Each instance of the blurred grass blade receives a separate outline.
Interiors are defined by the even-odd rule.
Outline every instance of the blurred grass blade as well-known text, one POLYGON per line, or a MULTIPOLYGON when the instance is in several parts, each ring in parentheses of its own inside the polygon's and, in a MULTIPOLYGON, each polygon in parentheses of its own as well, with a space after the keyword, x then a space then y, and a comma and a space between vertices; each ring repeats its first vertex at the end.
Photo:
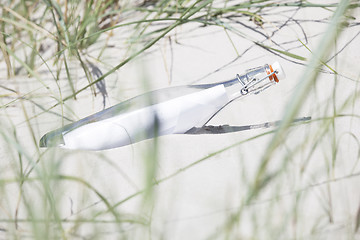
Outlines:
POLYGON ((11 64, 8 52, 6 50, 5 35, 1 33, 0 34, 0 47, 1 51, 3 54, 4 59, 7 67, 7 74, 8 78, 11 78, 13 75, 12 67, 11 64))
POLYGON ((256 176, 253 188, 253 192, 246 201, 248 202, 256 196, 267 179, 266 174, 267 167, 271 159, 272 155, 277 148, 285 139, 287 130, 301 107, 304 100, 311 89, 319 73, 318 69, 323 61, 329 53, 341 29, 342 16, 345 14, 351 1, 349 0, 342 0, 339 4, 325 33, 321 40, 316 52, 313 54, 307 67, 299 80, 299 84, 297 89, 293 95, 290 101, 286 106, 282 124, 274 135, 267 148, 256 176))
MULTIPOLYGON (((339 74, 325 62, 321 60, 319 61, 334 73, 335 74, 339 74)), ((305 43, 303 43, 299 38, 298 40, 309 52, 313 53, 310 48, 309 49, 305 43)))
POLYGON ((360 226, 360 205, 359 205, 355 221, 355 233, 359 230, 360 226))
POLYGON ((74 83, 71 76, 69 68, 67 63, 67 59, 65 55, 64 60, 64 64, 67 77, 67 79, 69 83, 71 90, 73 94, 72 95, 76 101, 76 91, 74 85, 74 83))
POLYGON ((304 57, 296 54, 274 48, 273 48, 269 46, 267 46, 259 42, 256 42, 256 44, 266 49, 268 49, 272 51, 274 51, 281 54, 292 58, 295 59, 303 61, 307 61, 307 58, 304 57))
POLYGON ((22 27, 31 31, 35 30, 41 33, 47 37, 53 39, 51 40, 57 41, 57 38, 52 34, 45 29, 30 21, 22 16, 11 9, 7 7, 3 6, 3 9, 9 12, 10 13, 19 20, 21 21, 19 22, 18 22, 8 19, 0 18, 0 21, 8 21, 9 23, 16 24, 16 26, 20 27, 20 28, 22 27), (25 23, 23 24, 19 23, 21 22, 25 23))

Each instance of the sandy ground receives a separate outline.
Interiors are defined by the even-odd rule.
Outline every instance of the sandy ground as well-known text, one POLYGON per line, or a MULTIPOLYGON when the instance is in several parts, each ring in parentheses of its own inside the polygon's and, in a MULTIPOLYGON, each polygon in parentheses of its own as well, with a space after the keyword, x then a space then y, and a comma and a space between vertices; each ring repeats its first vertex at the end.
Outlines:
MULTIPOLYGON (((155 141, 151 140, 116 149, 99 152, 36 149, 35 144, 43 134, 62 125, 62 119, 53 113, 61 113, 61 108, 57 107, 46 113, 28 101, 22 101, 32 124, 36 126, 35 143, 30 134, 21 105, 18 101, 1 110, 2 126, 14 125, 23 147, 31 159, 39 151, 45 155, 39 165, 46 170, 55 164, 61 174, 78 177, 88 182, 113 205, 143 189, 147 166, 155 164, 157 180, 179 173, 155 186, 152 201, 144 205, 143 194, 137 195, 117 207, 124 219, 142 217, 150 221, 150 227, 129 223, 119 226, 106 223, 83 223, 78 230, 79 235, 88 236, 97 231, 108 239, 126 234, 131 239, 202 239, 223 236, 229 218, 238 212, 250 190, 249 186, 272 136, 271 134, 240 144, 244 140, 270 130, 264 129, 217 135, 179 135, 163 136, 158 139, 157 161, 148 163, 155 141), (236 143, 240 143, 214 156, 208 155, 236 143), (187 166, 201 159, 205 159, 189 168, 187 166)), ((359 147, 356 139, 360 138, 360 120, 344 117, 335 121, 335 126, 328 131, 329 136, 319 143, 312 141, 321 133, 322 121, 293 127, 284 143, 284 147, 276 152, 269 167, 273 170, 280 169, 286 156, 290 158, 282 173, 267 186, 254 201, 242 208, 242 216, 230 236, 248 239, 252 237, 266 239, 280 236, 284 238, 347 239, 360 238, 359 233, 354 232, 356 215, 360 201, 359 182, 359 147), (332 161, 332 135, 338 143, 335 161, 332 161)), ((106 79, 108 94, 107 107, 149 90, 194 83, 208 83, 230 79, 250 68, 277 61, 281 63, 288 78, 257 96, 251 96, 231 104, 212 120, 211 125, 227 124, 237 126, 281 120, 286 110, 286 106, 300 82, 305 66, 276 55, 237 36, 218 27, 199 28, 197 24, 189 24, 179 28, 150 49, 146 55, 137 58, 106 79), (243 55, 237 59, 237 52, 243 55)), ((333 113, 327 105, 331 99, 342 114, 359 114, 358 99, 342 111, 340 107, 354 89, 358 89, 359 71, 359 25, 345 31, 336 43, 336 51, 342 50, 328 64, 336 69, 339 74, 337 78, 326 69, 320 74, 313 91, 309 93, 297 117, 311 116, 313 120, 333 113), (334 81, 337 85, 335 99, 333 93, 334 81)), ((301 27, 293 22, 278 30, 271 39, 285 49, 302 45, 295 39, 306 41, 309 48, 315 50, 327 25, 306 20, 326 19, 332 15, 330 11, 309 8, 296 12, 273 13, 265 17, 263 33, 270 34, 291 16, 301 22, 301 27)), ((68 181, 62 181, 51 186, 59 200, 60 216, 69 219, 85 218, 94 215, 105 208, 98 196, 81 185, 68 181)), ((46 88, 33 78, 18 77, 10 80, 1 78, 1 85, 17 89, 47 109, 56 102, 50 97, 52 93, 59 94, 56 85, 46 71, 40 71, 40 77, 51 89, 46 88)), ((90 97, 89 90, 79 94, 77 101, 69 100, 64 107, 64 114, 71 119, 79 119, 102 109, 102 96, 90 97)), ((3 138, 0 150, 2 177, 14 177, 16 155, 3 138)), ((18 188, 14 184, 6 186, 4 190, 8 195, 2 202, 1 219, 13 219, 17 202, 10 199, 18 199, 18 188)), ((105 52, 103 61, 114 67, 122 58, 122 32, 118 31, 112 41, 116 48, 105 52)), ((86 83, 81 70, 75 67, 71 73, 79 78, 78 87, 86 83)), ((302 46, 290 51, 304 57, 311 57, 309 51, 302 46)), ((236 28, 255 38, 265 38, 239 24, 236 28)), ((20 203, 20 216, 26 217, 25 209, 20 203)), ((108 214, 102 214, 97 219, 112 219, 108 214)), ((67 95, 65 78, 60 84, 64 86, 63 94, 67 95)), ((26 192, 31 192, 34 185, 24 186, 26 192)), ((265 44, 275 47, 268 39, 265 44)), ((34 197, 34 204, 42 201, 34 197)), ((11 102, 5 98, 1 104, 11 102)), ((252 22, 243 23, 255 27, 252 22)), ((4 222, 0 226, 9 227, 4 222)), ((32 163, 27 159, 27 166, 32 163)))

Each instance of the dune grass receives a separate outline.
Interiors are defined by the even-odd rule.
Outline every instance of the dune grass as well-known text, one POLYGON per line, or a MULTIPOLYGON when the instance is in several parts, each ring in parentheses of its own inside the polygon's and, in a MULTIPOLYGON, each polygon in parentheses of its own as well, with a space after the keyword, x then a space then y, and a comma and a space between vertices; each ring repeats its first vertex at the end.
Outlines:
POLYGON ((242 187, 242 198, 235 208, 224 208, 216 229, 209 228, 204 238, 211 239, 318 239, 337 227, 349 239, 359 238, 360 206, 354 212, 353 203, 341 220, 336 211, 336 184, 352 180, 346 187, 352 190, 360 174, 359 105, 359 72, 354 68, 352 73, 344 72, 338 59, 344 49, 357 39, 357 34, 345 44, 339 45, 343 31, 359 31, 358 15, 360 4, 356 1, 346 0, 322 3, 260 0, 254 1, 209 0, 75 1, 20 1, 12 0, 0 4, 0 65, 3 75, 0 80, 1 95, 0 130, 1 140, 0 213, 0 237, 11 239, 103 239, 109 237, 120 239, 169 239, 173 233, 166 233, 166 226, 154 227, 153 215, 162 196, 158 188, 169 183, 183 174, 200 169, 203 164, 217 158, 227 161, 223 154, 251 146, 259 141, 264 145, 259 159, 238 159, 245 168, 247 161, 258 161, 254 174, 239 171, 242 187), (168 38, 171 43, 181 45, 177 40, 182 28, 191 25, 195 30, 206 28, 221 30, 234 49, 234 60, 229 63, 224 62, 223 68, 245 58, 246 54, 253 49, 262 49, 269 55, 304 69, 297 86, 284 109, 282 123, 278 128, 254 134, 225 147, 213 150, 199 159, 195 159, 172 172, 162 175, 159 161, 162 148, 160 139, 153 140, 143 152, 125 156, 141 159, 138 181, 134 183, 127 167, 103 153, 68 152, 56 149, 39 149, 38 141, 43 133, 44 118, 51 117, 64 123, 78 119, 74 104, 86 95, 96 100, 100 94, 104 100, 108 98, 108 79, 135 60, 154 53, 163 40, 168 38), (75 163, 72 172, 64 172, 69 159, 86 159, 96 163, 94 177, 103 177, 100 166, 107 166, 128 182, 132 193, 125 195, 110 194, 109 186, 100 185, 86 174, 90 167, 75 163), (297 19, 295 14, 307 8, 329 12, 332 19, 297 19), (305 109, 305 98, 314 101, 312 109, 314 116, 311 121, 294 125, 290 123, 305 109), (312 206, 306 202, 313 197, 314 190, 322 192, 314 198, 325 211, 309 222, 306 214, 312 206), (307 23, 327 26, 313 49, 312 42, 319 36, 305 31, 302 25, 307 23), (325 100, 317 102, 319 75, 324 75, 328 81, 325 100), (298 32, 284 42, 275 37, 282 28, 296 28, 298 32), (352 165, 342 172, 336 169, 348 156, 352 157, 345 163, 352 165), (119 48, 116 62, 109 62, 107 56, 119 48), (304 130, 303 140, 294 137, 297 126, 304 130), (276 18, 284 12, 293 14, 284 21, 276 18), (245 49, 238 46, 241 41, 249 43, 245 49), (129 210, 133 201, 138 207, 133 211, 129 210), (350 82, 349 87, 342 91, 341 86, 350 82), (346 149, 345 143, 350 143, 352 149, 346 149), (268 144, 261 140, 268 139, 268 144))

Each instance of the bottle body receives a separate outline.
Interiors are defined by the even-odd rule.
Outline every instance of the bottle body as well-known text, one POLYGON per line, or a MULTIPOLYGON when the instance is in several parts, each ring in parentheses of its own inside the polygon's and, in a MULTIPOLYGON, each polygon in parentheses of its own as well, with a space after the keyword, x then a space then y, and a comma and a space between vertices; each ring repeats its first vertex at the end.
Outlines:
POLYGON ((183 133, 195 126, 201 125, 228 102, 228 97, 223 85, 219 85, 214 87, 159 103, 108 118, 97 122, 89 123, 83 125, 70 131, 62 133, 63 143, 61 147, 71 149, 100 150, 115 148, 127 145, 147 139, 163 135, 183 133))

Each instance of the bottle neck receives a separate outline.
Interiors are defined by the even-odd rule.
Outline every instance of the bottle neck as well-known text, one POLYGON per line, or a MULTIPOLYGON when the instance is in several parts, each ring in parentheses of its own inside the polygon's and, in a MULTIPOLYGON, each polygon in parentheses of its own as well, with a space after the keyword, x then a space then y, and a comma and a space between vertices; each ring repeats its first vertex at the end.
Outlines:
POLYGON ((192 88, 205 89, 213 87, 222 84, 225 88, 230 101, 245 95, 252 94, 257 94, 262 91, 266 89, 277 82, 279 82, 275 74, 277 73, 273 71, 270 65, 266 64, 266 65, 259 67, 247 70, 245 74, 241 75, 237 74, 236 78, 222 82, 211 84, 191 85, 192 88))
POLYGON ((249 94, 256 94, 266 89, 277 82, 277 79, 274 71, 272 70, 270 65, 266 64, 266 65, 248 70, 245 74, 241 75, 237 74, 236 78, 222 83, 226 89, 227 93, 231 101, 232 100, 242 96, 249 94))

